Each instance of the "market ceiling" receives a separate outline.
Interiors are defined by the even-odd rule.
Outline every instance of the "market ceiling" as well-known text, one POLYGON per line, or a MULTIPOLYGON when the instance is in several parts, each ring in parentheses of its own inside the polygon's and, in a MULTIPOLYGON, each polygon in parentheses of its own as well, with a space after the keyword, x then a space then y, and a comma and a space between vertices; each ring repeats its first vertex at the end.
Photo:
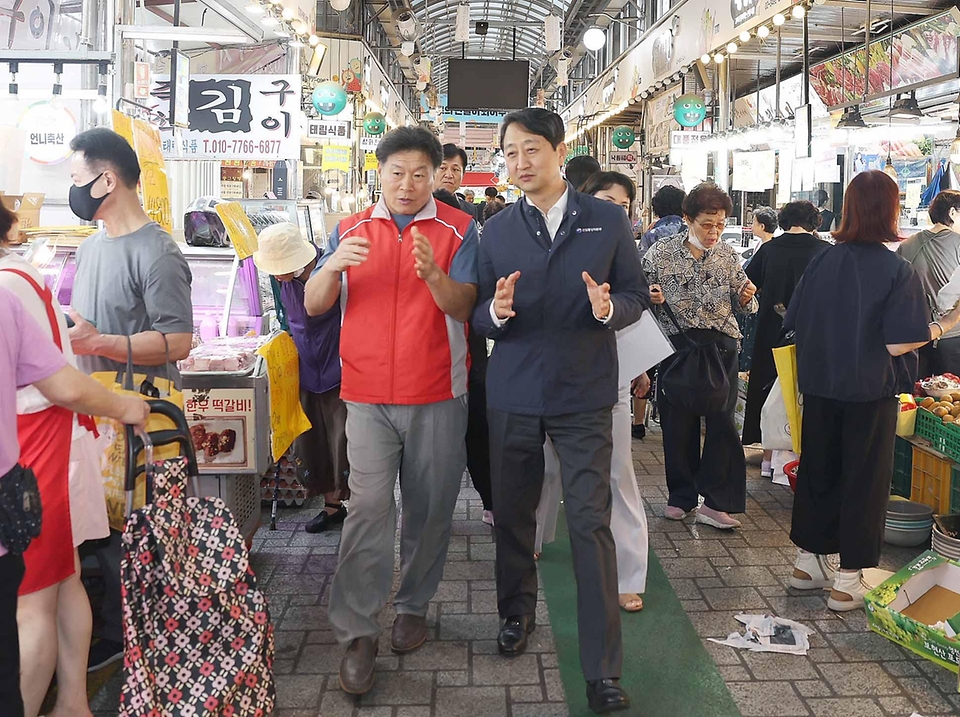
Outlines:
MULTIPOLYGON (((627 7, 629 13, 637 14, 636 3, 625 0, 463 0, 470 5, 470 40, 465 45, 455 41, 456 13, 461 0, 388 0, 389 11, 380 16, 388 19, 384 24, 390 34, 396 31, 396 16, 404 9, 410 9, 421 23, 422 31, 417 42, 417 52, 427 55, 433 62, 433 84, 440 93, 446 93, 446 60, 451 58, 484 59, 514 59, 514 37, 516 37, 516 60, 529 60, 531 68, 531 89, 544 87, 549 95, 555 85, 555 70, 551 61, 559 54, 545 52, 544 18, 551 13, 562 18, 562 45, 570 59, 570 73, 587 52, 582 41, 584 33, 592 26, 607 27, 611 21, 608 16, 618 17, 627 7), (486 34, 481 36, 477 31, 477 21, 489 23, 486 34)), ((385 4, 379 1, 371 3, 376 7, 385 4)))

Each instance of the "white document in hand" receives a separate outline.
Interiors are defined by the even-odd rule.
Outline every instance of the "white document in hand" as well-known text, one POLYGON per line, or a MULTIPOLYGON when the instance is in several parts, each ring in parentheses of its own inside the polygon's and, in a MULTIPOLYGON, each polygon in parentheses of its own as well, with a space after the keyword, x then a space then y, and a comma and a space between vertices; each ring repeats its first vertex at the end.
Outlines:
POLYGON ((645 311, 638 322, 617 332, 617 343, 619 366, 619 384, 630 381, 659 363, 676 351, 669 339, 665 336, 651 311, 645 311))

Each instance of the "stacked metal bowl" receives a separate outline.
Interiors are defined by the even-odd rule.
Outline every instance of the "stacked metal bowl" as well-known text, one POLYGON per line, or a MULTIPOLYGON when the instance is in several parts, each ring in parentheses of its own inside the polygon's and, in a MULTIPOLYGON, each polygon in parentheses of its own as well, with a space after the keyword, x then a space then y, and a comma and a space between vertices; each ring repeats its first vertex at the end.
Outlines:
POLYGON ((906 547, 918 546, 926 542, 930 537, 933 524, 933 509, 920 503, 904 500, 891 500, 888 505, 885 527, 885 542, 894 545, 906 547))
POLYGON ((953 515, 949 516, 939 516, 933 528, 932 548, 943 556, 955 561, 960 560, 960 515, 953 515))

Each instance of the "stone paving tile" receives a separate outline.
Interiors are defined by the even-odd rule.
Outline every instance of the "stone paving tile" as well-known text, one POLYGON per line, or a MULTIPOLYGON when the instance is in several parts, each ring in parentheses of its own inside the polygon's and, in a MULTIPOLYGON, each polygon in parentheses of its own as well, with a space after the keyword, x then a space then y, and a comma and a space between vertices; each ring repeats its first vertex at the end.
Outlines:
MULTIPOLYGON (((744 717, 834 716, 841 717, 907 717, 915 710, 928 717, 960 714, 955 675, 870 632, 863 612, 838 615, 828 611, 824 594, 800 592, 786 587, 796 550, 789 540, 792 498, 788 489, 758 479, 758 466, 749 468, 747 509, 743 528, 729 533, 693 523, 692 517, 680 523, 661 518, 667 497, 659 429, 652 426, 645 441, 634 441, 635 463, 649 518, 650 542, 708 653, 715 661, 744 717), (807 656, 746 653, 707 641, 708 637, 724 638, 741 627, 734 618, 739 611, 767 611, 803 622, 814 630, 807 656)), ((444 576, 428 614, 430 638, 420 650, 398 657, 389 650, 389 629, 396 614, 390 606, 383 610, 376 687, 360 701, 341 692, 336 675, 342 654, 327 619, 327 603, 339 545, 340 531, 308 536, 302 525, 317 513, 315 505, 281 512, 278 531, 261 530, 255 537, 251 561, 270 602, 271 615, 276 628, 278 705, 272 717, 569 717, 548 613, 541 594, 537 609, 538 628, 531 636, 528 654, 508 662, 497 654, 496 641, 498 626, 492 530, 478 520, 483 506, 467 480, 461 487, 444 576)), ((119 671, 90 702, 94 717, 116 717, 121 677, 119 671)), ((881 568, 898 569, 921 551, 884 546, 881 568)), ((643 706, 640 695, 634 695, 637 710, 643 706)))

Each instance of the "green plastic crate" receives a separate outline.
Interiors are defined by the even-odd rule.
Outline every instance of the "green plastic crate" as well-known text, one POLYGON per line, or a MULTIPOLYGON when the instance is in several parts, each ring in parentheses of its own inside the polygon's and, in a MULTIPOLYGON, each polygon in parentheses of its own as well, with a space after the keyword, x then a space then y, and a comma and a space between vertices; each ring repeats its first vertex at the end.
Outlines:
POLYGON ((918 409, 917 414, 916 429, 915 433, 931 442, 933 449, 956 462, 960 462, 960 426, 952 424, 946 425, 932 413, 924 409, 918 409))
MULTIPOLYGON (((905 439, 897 436, 895 444, 895 455, 893 479, 891 489, 891 494, 909 499, 911 494, 913 446, 905 439)), ((956 490, 960 490, 960 486, 957 482, 957 474, 955 470, 954 477, 954 486, 956 490)))
POLYGON ((960 514, 960 466, 954 465, 952 473, 951 498, 950 503, 950 515, 960 514))

